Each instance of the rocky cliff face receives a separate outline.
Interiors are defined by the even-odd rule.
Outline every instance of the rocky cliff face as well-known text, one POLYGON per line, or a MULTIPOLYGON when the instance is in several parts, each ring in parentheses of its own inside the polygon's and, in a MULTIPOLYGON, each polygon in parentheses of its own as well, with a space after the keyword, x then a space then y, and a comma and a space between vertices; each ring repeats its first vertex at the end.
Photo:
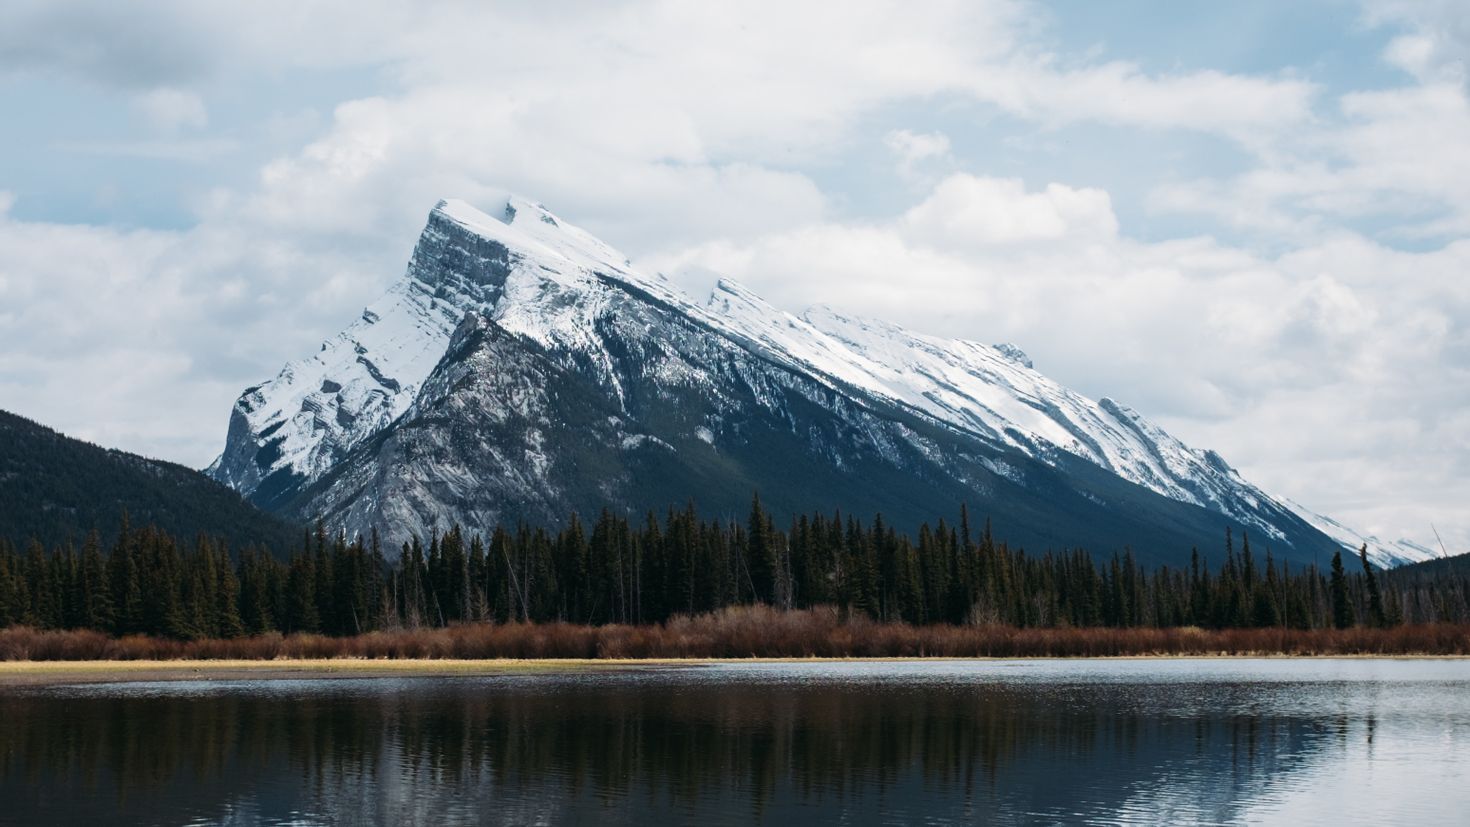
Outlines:
POLYGON ((402 282, 342 333, 236 402, 225 451, 209 472, 269 507, 396 539, 458 522, 482 530, 501 522, 559 522, 569 510, 661 508, 693 498, 703 509, 739 514, 755 488, 776 509, 844 509, 865 515, 878 510, 900 525, 956 513, 961 502, 994 519, 1001 535, 1034 547, 1081 545, 1103 551, 1128 545, 1154 559, 1178 559, 1197 543, 1211 548, 1227 524, 1250 532, 1282 556, 1306 560, 1337 545, 1289 508, 1245 481, 1217 454, 1189 448, 1120 403, 1089 400, 1050 381, 1014 346, 941 339, 818 307, 798 317, 775 309, 735 283, 721 282, 705 305, 694 304, 661 279, 638 274, 618 252, 535 204, 514 199, 497 220, 459 202, 443 202, 433 210, 402 282))

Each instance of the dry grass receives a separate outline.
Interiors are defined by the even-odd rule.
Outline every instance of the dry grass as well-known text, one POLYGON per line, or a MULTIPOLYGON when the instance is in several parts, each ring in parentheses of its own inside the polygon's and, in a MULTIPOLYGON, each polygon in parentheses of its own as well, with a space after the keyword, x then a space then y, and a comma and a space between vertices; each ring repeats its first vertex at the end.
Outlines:
POLYGON ((0 630, 0 661, 283 660, 357 659, 373 660, 830 658, 1220 656, 1271 655, 1305 656, 1350 655, 1470 655, 1470 626, 1444 624, 1338 630, 1151 628, 1127 629, 1093 628, 1024 629, 1002 626, 912 626, 858 618, 845 620, 831 608, 784 612, 757 606, 731 608, 695 617, 678 617, 662 625, 466 624, 439 629, 384 631, 340 638, 305 634, 271 634, 228 640, 179 641, 133 636, 115 639, 93 631, 43 631, 19 626, 0 630))

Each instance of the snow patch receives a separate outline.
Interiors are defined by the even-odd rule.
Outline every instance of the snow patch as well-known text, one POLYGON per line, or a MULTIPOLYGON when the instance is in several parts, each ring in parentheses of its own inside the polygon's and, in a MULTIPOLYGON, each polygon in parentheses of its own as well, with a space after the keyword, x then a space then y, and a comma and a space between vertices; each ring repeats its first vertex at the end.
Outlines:
POLYGON ((654 445, 668 450, 672 452, 676 450, 671 444, 655 436, 644 434, 631 434, 623 437, 621 441, 621 448, 626 451, 633 450, 648 445, 654 445))

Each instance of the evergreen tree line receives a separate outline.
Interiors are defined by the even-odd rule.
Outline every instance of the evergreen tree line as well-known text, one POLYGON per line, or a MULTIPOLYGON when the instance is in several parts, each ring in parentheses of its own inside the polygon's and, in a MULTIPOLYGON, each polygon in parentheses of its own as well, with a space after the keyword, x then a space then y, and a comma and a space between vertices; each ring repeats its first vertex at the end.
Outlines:
POLYGON ((1277 562, 1269 551, 1258 560, 1244 534, 1238 546, 1228 530, 1218 567, 1196 549, 1187 567, 1144 570, 1128 552, 1100 560, 1083 550, 1032 555, 994 539, 988 522, 976 533, 964 508, 957 524, 923 525, 914 536, 899 533, 879 515, 867 522, 837 515, 801 515, 779 529, 756 497, 746 521, 701 520, 692 505, 635 522, 605 510, 589 527, 574 513, 558 532, 521 525, 470 538, 458 526, 385 554, 376 535, 351 541, 317 527, 284 559, 256 546, 233 557, 224 545, 202 534, 189 545, 156 528, 134 529, 124 517, 117 541, 105 550, 94 532, 78 548, 0 543, 0 627, 14 625, 190 639, 224 638, 275 631, 351 635, 381 629, 438 627, 469 621, 647 624, 747 603, 792 608, 835 606, 845 613, 916 624, 1002 624, 1020 627, 1093 627, 1318 628, 1470 621, 1470 573, 1424 578, 1374 571, 1365 554, 1333 557, 1327 570, 1277 562))

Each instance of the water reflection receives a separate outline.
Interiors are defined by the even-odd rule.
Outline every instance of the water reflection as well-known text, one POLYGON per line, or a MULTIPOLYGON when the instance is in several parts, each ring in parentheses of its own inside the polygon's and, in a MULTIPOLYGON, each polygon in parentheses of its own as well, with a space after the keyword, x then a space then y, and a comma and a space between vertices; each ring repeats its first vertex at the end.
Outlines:
POLYGON ((1090 821, 1137 823, 1265 821, 1335 823, 1380 812, 1400 821, 1455 823, 1470 801, 1470 762, 1456 757, 1470 742, 1470 668, 1459 662, 1374 664, 1234 661, 1224 665, 1184 662, 1148 663, 759 665, 585 675, 112 686, 0 694, 0 821, 7 823, 498 823, 1044 823, 1090 821))

